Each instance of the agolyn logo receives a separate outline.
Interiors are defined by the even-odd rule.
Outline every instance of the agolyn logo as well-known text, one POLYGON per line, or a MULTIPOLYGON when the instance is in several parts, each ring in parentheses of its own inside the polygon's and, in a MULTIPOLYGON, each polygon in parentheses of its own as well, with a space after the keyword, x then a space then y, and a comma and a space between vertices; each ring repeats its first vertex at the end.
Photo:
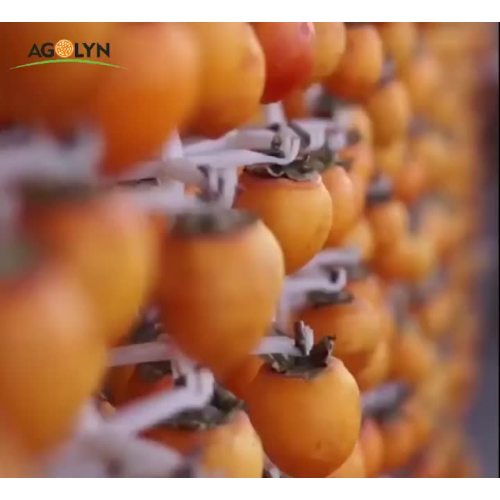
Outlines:
POLYGON ((121 66, 105 61, 111 56, 111 47, 109 42, 104 44, 96 42, 78 42, 74 43, 67 39, 61 39, 54 44, 53 42, 45 42, 39 45, 34 43, 28 52, 27 56, 30 61, 10 68, 12 70, 41 65, 50 64, 66 63, 98 65, 121 69, 126 69, 121 66))

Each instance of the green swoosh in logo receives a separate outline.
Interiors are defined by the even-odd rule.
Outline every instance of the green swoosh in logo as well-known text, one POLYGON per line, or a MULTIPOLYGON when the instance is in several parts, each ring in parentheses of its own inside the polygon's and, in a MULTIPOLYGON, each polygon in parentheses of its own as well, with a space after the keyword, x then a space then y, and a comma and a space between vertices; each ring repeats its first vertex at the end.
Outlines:
POLYGON ((66 63, 89 64, 110 67, 118 69, 127 69, 121 66, 105 62, 81 59, 52 59, 48 60, 45 60, 28 63, 12 67, 9 69, 11 70, 40 65, 49 64, 66 63))

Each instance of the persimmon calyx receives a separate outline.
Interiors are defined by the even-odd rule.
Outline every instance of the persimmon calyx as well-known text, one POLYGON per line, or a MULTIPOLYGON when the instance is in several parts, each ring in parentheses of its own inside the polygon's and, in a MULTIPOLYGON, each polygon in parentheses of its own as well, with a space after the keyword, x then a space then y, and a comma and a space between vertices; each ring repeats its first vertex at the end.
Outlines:
POLYGON ((307 296, 307 300, 310 305, 315 308, 323 307, 333 305, 339 305, 351 303, 354 299, 353 294, 346 290, 343 290, 335 292, 326 292, 322 290, 314 290, 309 292, 307 296))
POLYGON ((374 205, 380 203, 385 203, 389 201, 393 198, 393 186, 391 181, 386 177, 380 177, 368 187, 366 195, 366 202, 370 205, 374 205))
POLYGON ((217 208, 203 213, 185 213, 179 214, 175 217, 172 228, 172 234, 176 236, 186 237, 190 236, 227 234, 227 233, 243 229, 252 225, 256 222, 257 218, 248 212, 240 210, 217 208))
POLYGON ((324 337, 312 347, 307 355, 291 357, 279 354, 269 355, 265 358, 269 367, 274 371, 285 376, 311 379, 319 375, 324 369, 328 367, 331 359, 334 347, 334 337, 324 337))
POLYGON ((284 178, 299 182, 315 181, 319 178, 319 174, 323 169, 323 163, 310 155, 305 155, 307 156, 297 159, 286 165, 271 164, 251 166, 246 167, 246 170, 254 175, 270 178, 284 178))
POLYGON ((159 336, 165 333, 163 326, 159 320, 159 318, 154 316, 146 317, 145 314, 134 328, 129 338, 130 343, 136 344, 159 340, 158 339, 159 336))
POLYGON ((321 150, 314 154, 314 158, 321 162, 322 166, 323 164, 322 172, 327 170, 331 168, 342 168, 348 172, 352 169, 352 166, 354 162, 354 158, 348 158, 340 159, 339 156, 338 151, 332 150, 326 146, 321 150))
POLYGON ((136 402, 130 403, 111 416, 103 425, 112 429, 118 429, 122 432, 132 434, 141 432, 183 411, 205 406, 212 397, 214 380, 211 372, 205 369, 196 369, 192 368, 191 372, 185 373, 186 381, 185 387, 177 387, 172 390, 163 391, 142 398, 136 402))
POLYGON ((216 384, 210 401, 204 406, 200 408, 185 410, 158 423, 155 427, 164 427, 188 430, 205 430, 217 427, 225 424, 231 421, 236 412, 244 408, 244 402, 222 387, 216 384))

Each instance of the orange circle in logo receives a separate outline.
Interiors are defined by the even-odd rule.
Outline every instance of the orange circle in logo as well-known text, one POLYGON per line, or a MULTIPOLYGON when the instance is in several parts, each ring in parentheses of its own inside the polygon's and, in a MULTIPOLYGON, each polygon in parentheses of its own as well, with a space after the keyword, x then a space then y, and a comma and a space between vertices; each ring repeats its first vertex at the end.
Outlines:
POLYGON ((55 45, 55 51, 58 56, 62 58, 66 58, 72 55, 74 50, 74 47, 71 41, 64 39, 60 39, 55 45))

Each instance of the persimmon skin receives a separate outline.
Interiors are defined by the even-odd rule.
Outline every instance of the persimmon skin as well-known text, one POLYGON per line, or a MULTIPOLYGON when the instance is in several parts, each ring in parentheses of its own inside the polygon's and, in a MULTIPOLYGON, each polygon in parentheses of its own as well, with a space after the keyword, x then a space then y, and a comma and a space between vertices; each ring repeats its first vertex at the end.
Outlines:
POLYGON ((411 115, 410 101, 405 87, 403 83, 396 79, 394 79, 389 82, 378 87, 370 96, 365 105, 373 124, 374 138, 376 145, 387 145, 393 142, 402 140, 408 131, 411 115))
POLYGON ((100 78, 99 86, 90 102, 90 110, 93 123, 103 136, 104 144, 104 155, 101 162, 101 173, 110 176, 123 173, 140 161, 160 152, 161 147, 173 131, 181 125, 191 114, 198 98, 199 53, 196 43, 186 27, 173 23, 159 23, 154 25, 119 26, 113 30, 113 53, 110 61, 127 69, 125 70, 109 70, 100 78))
POLYGON ((302 88, 310 81, 313 70, 314 58, 314 44, 315 32, 313 23, 257 22, 259 23, 251 23, 264 52, 266 64, 265 72, 266 78, 264 89, 261 99, 262 104, 266 104, 282 100, 288 93, 297 88, 302 88))
POLYGON ((384 456, 382 470, 384 472, 390 472, 398 469, 404 466, 412 457, 415 447, 415 438, 414 429, 411 423, 405 416, 398 415, 393 418, 386 421, 381 422, 380 429, 383 440, 383 444, 384 456))
POLYGON ((126 365, 124 366, 111 367, 107 372, 104 384, 110 399, 115 406, 119 406, 126 401, 127 386, 135 370, 135 365, 126 365))
POLYGON ((416 283, 420 282, 430 275, 434 269, 436 264, 436 257, 435 248, 432 242, 419 235, 412 235, 400 240, 396 244, 389 247, 383 252, 377 252, 374 257, 373 262, 374 269, 383 279, 391 281, 402 281, 412 283, 416 283))
POLYGON ((239 184, 243 190, 236 196, 234 207, 244 209, 259 216, 277 239, 283 251, 286 275, 291 274, 301 268, 322 249, 329 233, 332 222, 332 208, 331 199, 325 186, 320 177, 310 181, 297 181, 281 178, 262 178, 245 172, 240 176, 239 184), (300 217, 293 217, 293 211, 300 213, 300 217))
POLYGON ((354 279, 349 281, 346 287, 346 289, 356 296, 360 296, 372 302, 376 305, 380 305, 383 301, 383 296, 382 283, 376 274, 370 272, 370 274, 360 279, 354 279))
POLYGON ((373 89, 381 76, 383 61, 383 49, 381 40, 375 28, 371 26, 349 27, 346 32, 346 48, 334 72, 323 82, 328 91, 334 95, 344 99, 359 101, 365 98, 373 89))
POLYGON ((323 182, 330 196, 332 205, 332 221, 329 233, 325 243, 325 247, 337 246, 343 235, 350 230, 360 216, 361 212, 358 201, 358 195, 356 190, 356 186, 351 178, 344 168, 334 166, 326 170, 322 175, 323 182))
POLYGON ((409 217, 408 212, 404 204, 398 201, 391 201, 383 203, 378 203, 368 208, 366 216, 371 228, 376 246, 384 248, 395 243, 407 233, 409 226, 409 217))
POLYGON ((222 380, 223 385, 239 398, 244 400, 247 389, 258 373, 264 363, 263 359, 258 356, 253 355, 249 355, 233 370, 227 375, 222 380))
POLYGON ((418 115, 428 116, 438 92, 442 74, 438 63, 430 53, 426 52, 417 55, 402 68, 400 72, 400 77, 407 89, 410 99, 412 111, 418 115))
POLYGON ((393 185, 395 197, 403 202, 408 206, 413 205, 427 190, 429 183, 427 170, 424 166, 422 162, 415 158, 410 158, 397 173, 393 180, 393 185))
POLYGON ((178 345, 187 355, 211 368, 220 379, 241 363, 269 328, 281 293, 284 274, 283 256, 278 243, 268 228, 260 221, 255 221, 251 225, 226 234, 212 235, 186 236, 171 234, 166 237, 162 251, 162 272, 157 292, 161 313, 166 329, 178 345), (245 287, 237 285, 244 280, 245 287))
POLYGON ((384 297, 384 293, 381 281, 376 274, 372 274, 362 279, 349 281, 345 289, 356 296, 360 296, 371 302, 377 307, 381 325, 381 339, 387 341, 391 341, 396 332, 395 320, 392 312, 384 297))
POLYGON ((335 304, 318 307, 306 307, 297 313, 297 319, 302 320, 313 329, 316 342, 327 335, 335 338, 335 356, 342 360, 349 370, 362 366, 374 351, 380 339, 380 318, 376 306, 364 298, 355 296, 350 303, 342 304, 335 304))
POLYGON ((376 24, 379 33, 383 44, 385 54, 394 61, 398 69, 403 68, 411 60, 418 42, 418 33, 414 23, 408 22, 385 22, 376 24))
POLYGON ((375 420, 369 418, 363 421, 360 434, 359 442, 363 454, 366 477, 371 478, 377 477, 381 473, 384 456, 384 444, 380 429, 375 420))
POLYGON ((11 67, 38 60, 36 57, 27 58, 34 43, 40 48, 42 44, 49 41, 55 44, 61 39, 67 39, 73 42, 97 42, 103 45, 110 41, 110 33, 113 29, 115 23, 80 23, 39 22, 35 23, 3 23, 0 33, 0 45, 11 48, 7 51, 1 51, 0 62, 3 71, 2 86, 2 100, 5 100, 6 116, 12 120, 34 126, 39 126, 60 133, 71 132, 74 126, 86 122, 88 102, 99 85, 103 70, 97 66, 81 64, 62 64, 42 65, 31 68, 21 68, 9 71, 11 67))
POLYGON ((297 89, 292 91, 282 100, 282 104, 284 112, 286 116, 289 120, 309 117, 311 116, 311 112, 308 105, 304 89, 297 89))
POLYGON ((411 399, 404 405, 404 411, 406 416, 413 425, 415 440, 414 439, 415 452, 420 452, 428 445, 432 437, 434 429, 434 423, 430 412, 422 403, 415 399, 411 399))
POLYGON ((390 362, 390 353, 389 343, 387 340, 381 339, 374 351, 368 359, 367 364, 359 370, 353 370, 352 373, 356 380, 361 391, 367 391, 383 383, 386 379, 389 372, 390 362))
POLYGON ((423 211, 420 220, 420 229, 434 241, 436 247, 436 251, 440 259, 447 259, 459 245, 464 237, 465 229, 464 216, 460 213, 451 213, 438 204, 430 204, 428 208, 423 211))
POLYGON ((193 131, 207 137, 217 137, 248 122, 256 112, 264 89, 265 79, 265 60, 264 53, 254 32, 247 23, 188 23, 198 42, 201 54, 201 93, 198 108, 192 120, 193 131))
POLYGON ((343 464, 327 477, 330 478, 366 478, 366 473, 363 452, 358 440, 353 450, 349 456, 343 464))
POLYGON ((431 340, 438 340, 448 333, 456 320, 459 309, 457 305, 456 295, 452 290, 444 289, 437 294, 419 308, 416 312, 417 317, 422 328, 422 332, 431 340))
POLYGON ((12 422, 7 422, 3 415, 0 417, 0 478, 20 478, 35 477, 36 472, 36 468, 33 457, 26 447, 14 426, 10 425, 12 422))
POLYGON ((22 209, 23 227, 29 236, 49 252, 59 258, 67 265, 70 272, 79 280, 95 308, 102 327, 103 335, 109 345, 114 345, 127 334, 152 290, 158 267, 159 242, 155 228, 146 214, 124 193, 114 192, 84 199, 71 199, 66 202, 56 200, 45 203, 26 199, 22 209))
POLYGON ((402 140, 398 141, 394 141, 388 145, 375 147, 374 152, 374 156, 375 164, 380 173, 387 175, 390 179, 394 179, 402 169, 405 162, 405 156, 407 149, 406 141, 402 140))
POLYGON ((356 131, 359 135, 362 144, 372 146, 373 144, 373 125, 369 116, 364 106, 351 103, 347 105, 341 105, 338 109, 335 110, 337 119, 340 125, 347 131, 356 131))
POLYGON ((360 142, 347 146, 338 152, 338 156, 339 160, 348 162, 350 166, 349 170, 350 176, 357 176, 365 182, 370 181, 375 169, 374 157, 371 146, 368 144, 360 141, 360 142))
POLYGON ((15 424, 28 449, 36 453, 48 451, 68 436, 80 409, 84 402, 99 386, 106 364, 105 347, 94 314, 76 282, 59 267, 49 262, 40 262, 35 269, 13 280, 0 282, 0 375, 0 404, 7 418, 15 424))
POLYGON ((426 180, 429 186, 435 187, 440 185, 441 181, 450 171, 450 161, 453 157, 450 154, 450 147, 442 136, 438 133, 433 131, 429 131, 412 138, 409 144, 412 156, 425 168, 426 174, 426 180))
POLYGON ((314 22, 315 33, 314 42, 314 58, 311 82, 317 82, 322 80, 331 74, 339 63, 341 57, 345 50, 346 44, 346 29, 344 23, 338 22, 314 22))
POLYGON ((428 376, 432 371, 436 362, 436 354, 432 343, 427 339, 423 335, 419 330, 409 327, 404 331, 395 337, 391 347, 391 364, 389 372, 390 379, 404 381, 412 385, 416 385, 428 376))
POLYGON ((344 247, 350 247, 357 248, 360 252, 362 261, 366 262, 371 260, 375 250, 375 244, 372 229, 365 217, 361 217, 356 223, 343 237, 339 242, 339 246, 344 247))
POLYGON ((269 367, 264 365, 248 388, 246 399, 251 420, 262 441, 265 452, 280 470, 293 477, 325 477, 345 461, 354 448, 359 432, 361 416, 359 393, 356 382, 340 360, 333 358, 326 369, 311 379, 284 376, 275 372, 269 367))
POLYGON ((164 427, 157 427, 145 432, 145 437, 173 448, 184 454, 193 452, 197 449, 201 449, 201 465, 202 473, 210 477, 247 478, 261 478, 264 465, 264 454, 260 440, 247 415, 242 411, 238 411, 228 423, 206 430, 187 430, 164 427))

